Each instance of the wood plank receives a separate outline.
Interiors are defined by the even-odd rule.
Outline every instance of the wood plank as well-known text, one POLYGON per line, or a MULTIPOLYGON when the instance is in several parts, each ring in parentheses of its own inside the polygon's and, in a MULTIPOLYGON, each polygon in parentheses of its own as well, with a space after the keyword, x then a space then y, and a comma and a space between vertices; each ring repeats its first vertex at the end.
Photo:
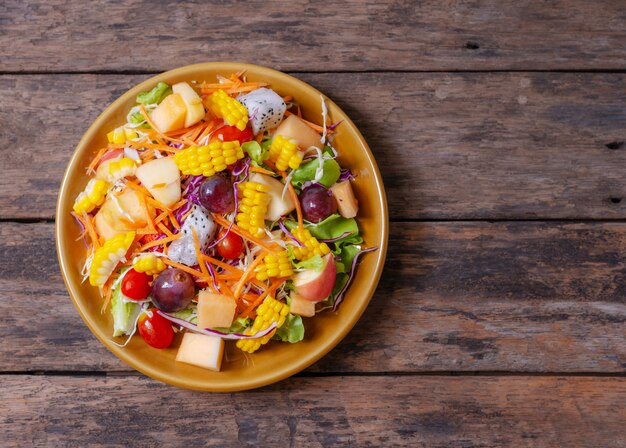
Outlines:
POLYGON ((196 446, 305 446, 309 447, 348 446, 474 447, 523 446, 543 447, 572 446, 620 447, 625 443, 623 427, 626 416, 626 380, 622 378, 505 377, 372 377, 294 378, 263 389, 239 394, 208 394, 178 389, 137 377, 88 377, 4 376, 0 390, 0 426, 6 447, 33 446, 196 446))
POLYGON ((28 1, 10 0, 4 2, 0 14, 3 38, 0 43, 4 71, 69 71, 122 70, 159 71, 206 60, 242 60, 271 66, 281 70, 318 71, 353 70, 383 70, 626 69, 626 32, 623 26, 626 16, 622 3, 614 0, 556 0, 549 3, 507 0, 476 0, 457 2, 421 1, 348 1, 236 2, 190 2, 100 1, 98 7, 99 15, 79 1, 28 1))
MULTIPOLYGON (((360 127, 378 160, 386 185, 392 219, 435 219, 626 218, 626 146, 620 143, 606 147, 610 143, 626 141, 625 130, 626 74, 548 74, 544 73, 486 74, 368 74, 300 74, 296 75, 319 88, 339 103, 360 127), (354 86, 360 86, 356 96, 354 86)), ((49 76, 0 76, 0 94, 10 106, 0 109, 0 126, 11 131, 0 134, 0 152, 7 175, 0 177, 0 218, 52 218, 60 179, 73 148, 88 125, 107 104, 146 76, 76 75, 49 76)))
MULTIPOLYGON (((626 281, 626 223, 565 224, 524 222, 504 223, 392 223, 387 265, 375 297, 357 326, 338 347, 309 370, 319 372, 422 372, 445 371, 579 372, 624 372, 626 368, 626 307, 624 288, 626 281)), ((56 261, 52 224, 20 224, 2 223, 0 227, 0 312, 4 324, 0 326, 0 364, 2 371, 129 371, 127 367, 112 356, 90 333, 78 316, 65 292, 56 261)))

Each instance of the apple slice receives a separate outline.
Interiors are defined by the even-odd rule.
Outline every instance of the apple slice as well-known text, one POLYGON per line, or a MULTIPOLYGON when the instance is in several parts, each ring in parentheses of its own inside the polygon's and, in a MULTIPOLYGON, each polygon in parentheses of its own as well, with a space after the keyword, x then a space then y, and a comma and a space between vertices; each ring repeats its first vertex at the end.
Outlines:
POLYGON ((323 259, 323 264, 321 270, 309 269, 299 272, 294 276, 293 281, 296 293, 301 297, 312 302, 318 302, 323 300, 331 294, 336 278, 336 270, 333 255, 328 253, 323 259))
POLYGON ((135 174, 140 181, 148 190, 154 198, 166 206, 170 206, 179 201, 181 196, 180 181, 180 172, 172 157, 166 157, 152 160, 138 167, 135 174))
POLYGON ((206 112, 202 100, 195 90, 186 82, 182 82, 174 85, 172 87, 173 92, 180 95, 186 106, 186 114, 184 123, 184 127, 189 127, 197 123, 204 118, 206 112))
POLYGON ((350 181, 346 180, 335 184, 335 185, 330 188, 337 202, 339 214, 345 218, 354 218, 358 212, 358 202, 354 194, 350 181))
POLYGON ((297 141, 298 145, 301 149, 306 151, 309 147, 314 146, 322 150, 321 136, 308 125, 300 118, 296 115, 290 115, 279 125, 275 132, 275 135, 281 135, 285 137, 291 138, 297 141))
POLYGON ((271 189, 268 193, 271 198, 265 217, 266 220, 275 221, 279 219, 280 217, 289 213, 295 209, 295 205, 287 191, 283 198, 283 192, 285 185, 276 179, 266 175, 257 173, 253 173, 250 178, 250 181, 259 183, 267 186, 271 189))
POLYGON ((151 112, 150 117, 155 126, 159 132, 164 133, 183 128, 184 126, 187 110, 186 104, 180 94, 174 93, 169 95, 151 112))

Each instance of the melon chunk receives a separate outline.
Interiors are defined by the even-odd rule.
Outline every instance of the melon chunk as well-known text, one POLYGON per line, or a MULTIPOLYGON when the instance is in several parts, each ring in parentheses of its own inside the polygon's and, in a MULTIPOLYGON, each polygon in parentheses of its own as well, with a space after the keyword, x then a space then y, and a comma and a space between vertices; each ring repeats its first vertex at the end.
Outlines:
POLYGON ((346 180, 335 184, 331 189, 331 191, 337 202, 339 214, 345 218, 354 218, 358 212, 358 202, 354 194, 350 181, 346 180))
POLYGON ((180 180, 180 172, 172 157, 166 157, 152 160, 138 167, 135 174, 140 181, 148 190, 154 198, 166 206, 172 205, 178 201, 181 197, 180 180))
POLYGON ((224 348, 224 342, 220 337, 194 333, 185 332, 176 356, 176 361, 193 365, 215 371, 220 371, 224 348))
POLYGON ((306 150, 312 146, 322 149, 321 136, 296 115, 290 115, 279 125, 275 132, 275 135, 281 135, 285 137, 291 138, 297 141, 298 145, 301 149, 306 150))
POLYGON ((150 114, 151 121, 152 121, 159 132, 164 133, 175 130, 180 129, 184 127, 187 110, 186 105, 181 95, 176 93, 173 93, 165 98, 150 114))
POLYGON ((305 317, 313 317, 315 314, 315 302, 310 301, 303 298, 294 291, 290 295, 291 299, 290 312, 295 315, 299 315, 305 317))
POLYGON ((226 328, 230 327, 234 318, 236 307, 236 303, 233 297, 212 293, 206 290, 201 290, 198 295, 198 303, 197 307, 198 321, 198 325, 202 328, 226 328))
POLYGON ((186 107, 186 114, 184 123, 184 127, 189 127, 197 123, 204 118, 206 113, 202 100, 195 90, 186 82, 182 82, 174 85, 172 87, 174 94, 179 94, 184 102, 186 107))
POLYGON ((250 181, 259 183, 268 186, 270 190, 268 192, 271 198, 265 217, 266 220, 275 221, 279 219, 280 217, 289 213, 295 209, 295 205, 290 195, 286 190, 283 197, 283 192, 285 188, 284 184, 275 178, 259 173, 253 173, 250 178, 250 181))
POLYGON ((130 189, 126 189, 120 195, 107 197, 94 219, 96 229, 99 235, 103 236, 107 240, 118 234, 145 227, 149 218, 155 216, 155 209, 151 205, 147 205, 147 210, 144 208, 137 192, 130 189))

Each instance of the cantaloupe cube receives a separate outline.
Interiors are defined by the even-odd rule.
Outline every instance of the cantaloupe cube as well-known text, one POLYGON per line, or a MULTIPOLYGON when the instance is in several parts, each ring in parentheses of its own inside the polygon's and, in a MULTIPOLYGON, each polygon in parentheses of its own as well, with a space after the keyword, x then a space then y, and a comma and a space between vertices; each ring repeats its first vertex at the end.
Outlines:
POLYGON ((285 137, 291 138, 297 141, 298 145, 301 149, 305 150, 312 146, 322 149, 321 136, 296 115, 290 115, 280 124, 276 130, 275 135, 281 135, 285 137))
POLYGON ((290 307, 290 311, 292 314, 299 315, 305 317, 313 317, 315 314, 315 302, 310 301, 305 299, 300 296, 293 290, 290 295, 291 301, 290 307))
POLYGON ((226 328, 230 327, 234 318, 236 307, 236 303, 233 297, 212 293, 206 290, 199 291, 197 308, 198 320, 198 325, 202 328, 226 328))
POLYGON ((186 104, 180 94, 173 93, 165 98, 150 114, 151 121, 152 121, 159 132, 163 133, 183 128, 184 126, 187 110, 186 104))
POLYGON ((350 181, 346 180, 338 183, 331 187, 331 191, 337 202, 340 215, 346 218, 354 218, 358 212, 358 202, 354 194, 350 181))
POLYGON ((166 206, 172 205, 178 201, 181 197, 180 180, 180 172, 172 157, 166 157, 158 159, 154 159, 138 167, 135 174, 142 184, 147 188, 154 198, 166 206))
POLYGON ((224 341, 219 337, 195 333, 185 332, 176 356, 176 361, 190 364, 207 369, 215 371, 220 371, 224 348, 224 341))
POLYGON ((172 87, 174 94, 180 94, 185 104, 187 109, 184 123, 184 127, 188 127, 194 125, 204 118, 206 112, 201 98, 193 88, 187 82, 182 82, 173 85, 172 87))

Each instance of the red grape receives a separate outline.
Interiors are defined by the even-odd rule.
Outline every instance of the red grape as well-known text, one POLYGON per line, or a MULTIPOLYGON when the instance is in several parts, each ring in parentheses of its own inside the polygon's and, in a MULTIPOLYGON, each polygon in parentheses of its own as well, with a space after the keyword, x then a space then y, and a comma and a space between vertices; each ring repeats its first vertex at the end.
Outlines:
POLYGON ((177 312, 187 308, 195 295, 195 284, 191 275, 177 268, 168 268, 159 274, 152 284, 151 296, 152 300, 156 307, 165 312, 177 312))
POLYGON ((337 203, 331 191, 320 185, 314 185, 304 189, 300 195, 300 200, 302 208, 303 218, 312 223, 317 223, 325 219, 329 216, 337 212, 337 203))
POLYGON ((201 205, 210 211, 216 213, 228 213, 234 211, 235 200, 234 196, 233 185, 225 176, 219 175, 214 175, 204 180, 200 186, 199 191, 199 198, 201 205))

